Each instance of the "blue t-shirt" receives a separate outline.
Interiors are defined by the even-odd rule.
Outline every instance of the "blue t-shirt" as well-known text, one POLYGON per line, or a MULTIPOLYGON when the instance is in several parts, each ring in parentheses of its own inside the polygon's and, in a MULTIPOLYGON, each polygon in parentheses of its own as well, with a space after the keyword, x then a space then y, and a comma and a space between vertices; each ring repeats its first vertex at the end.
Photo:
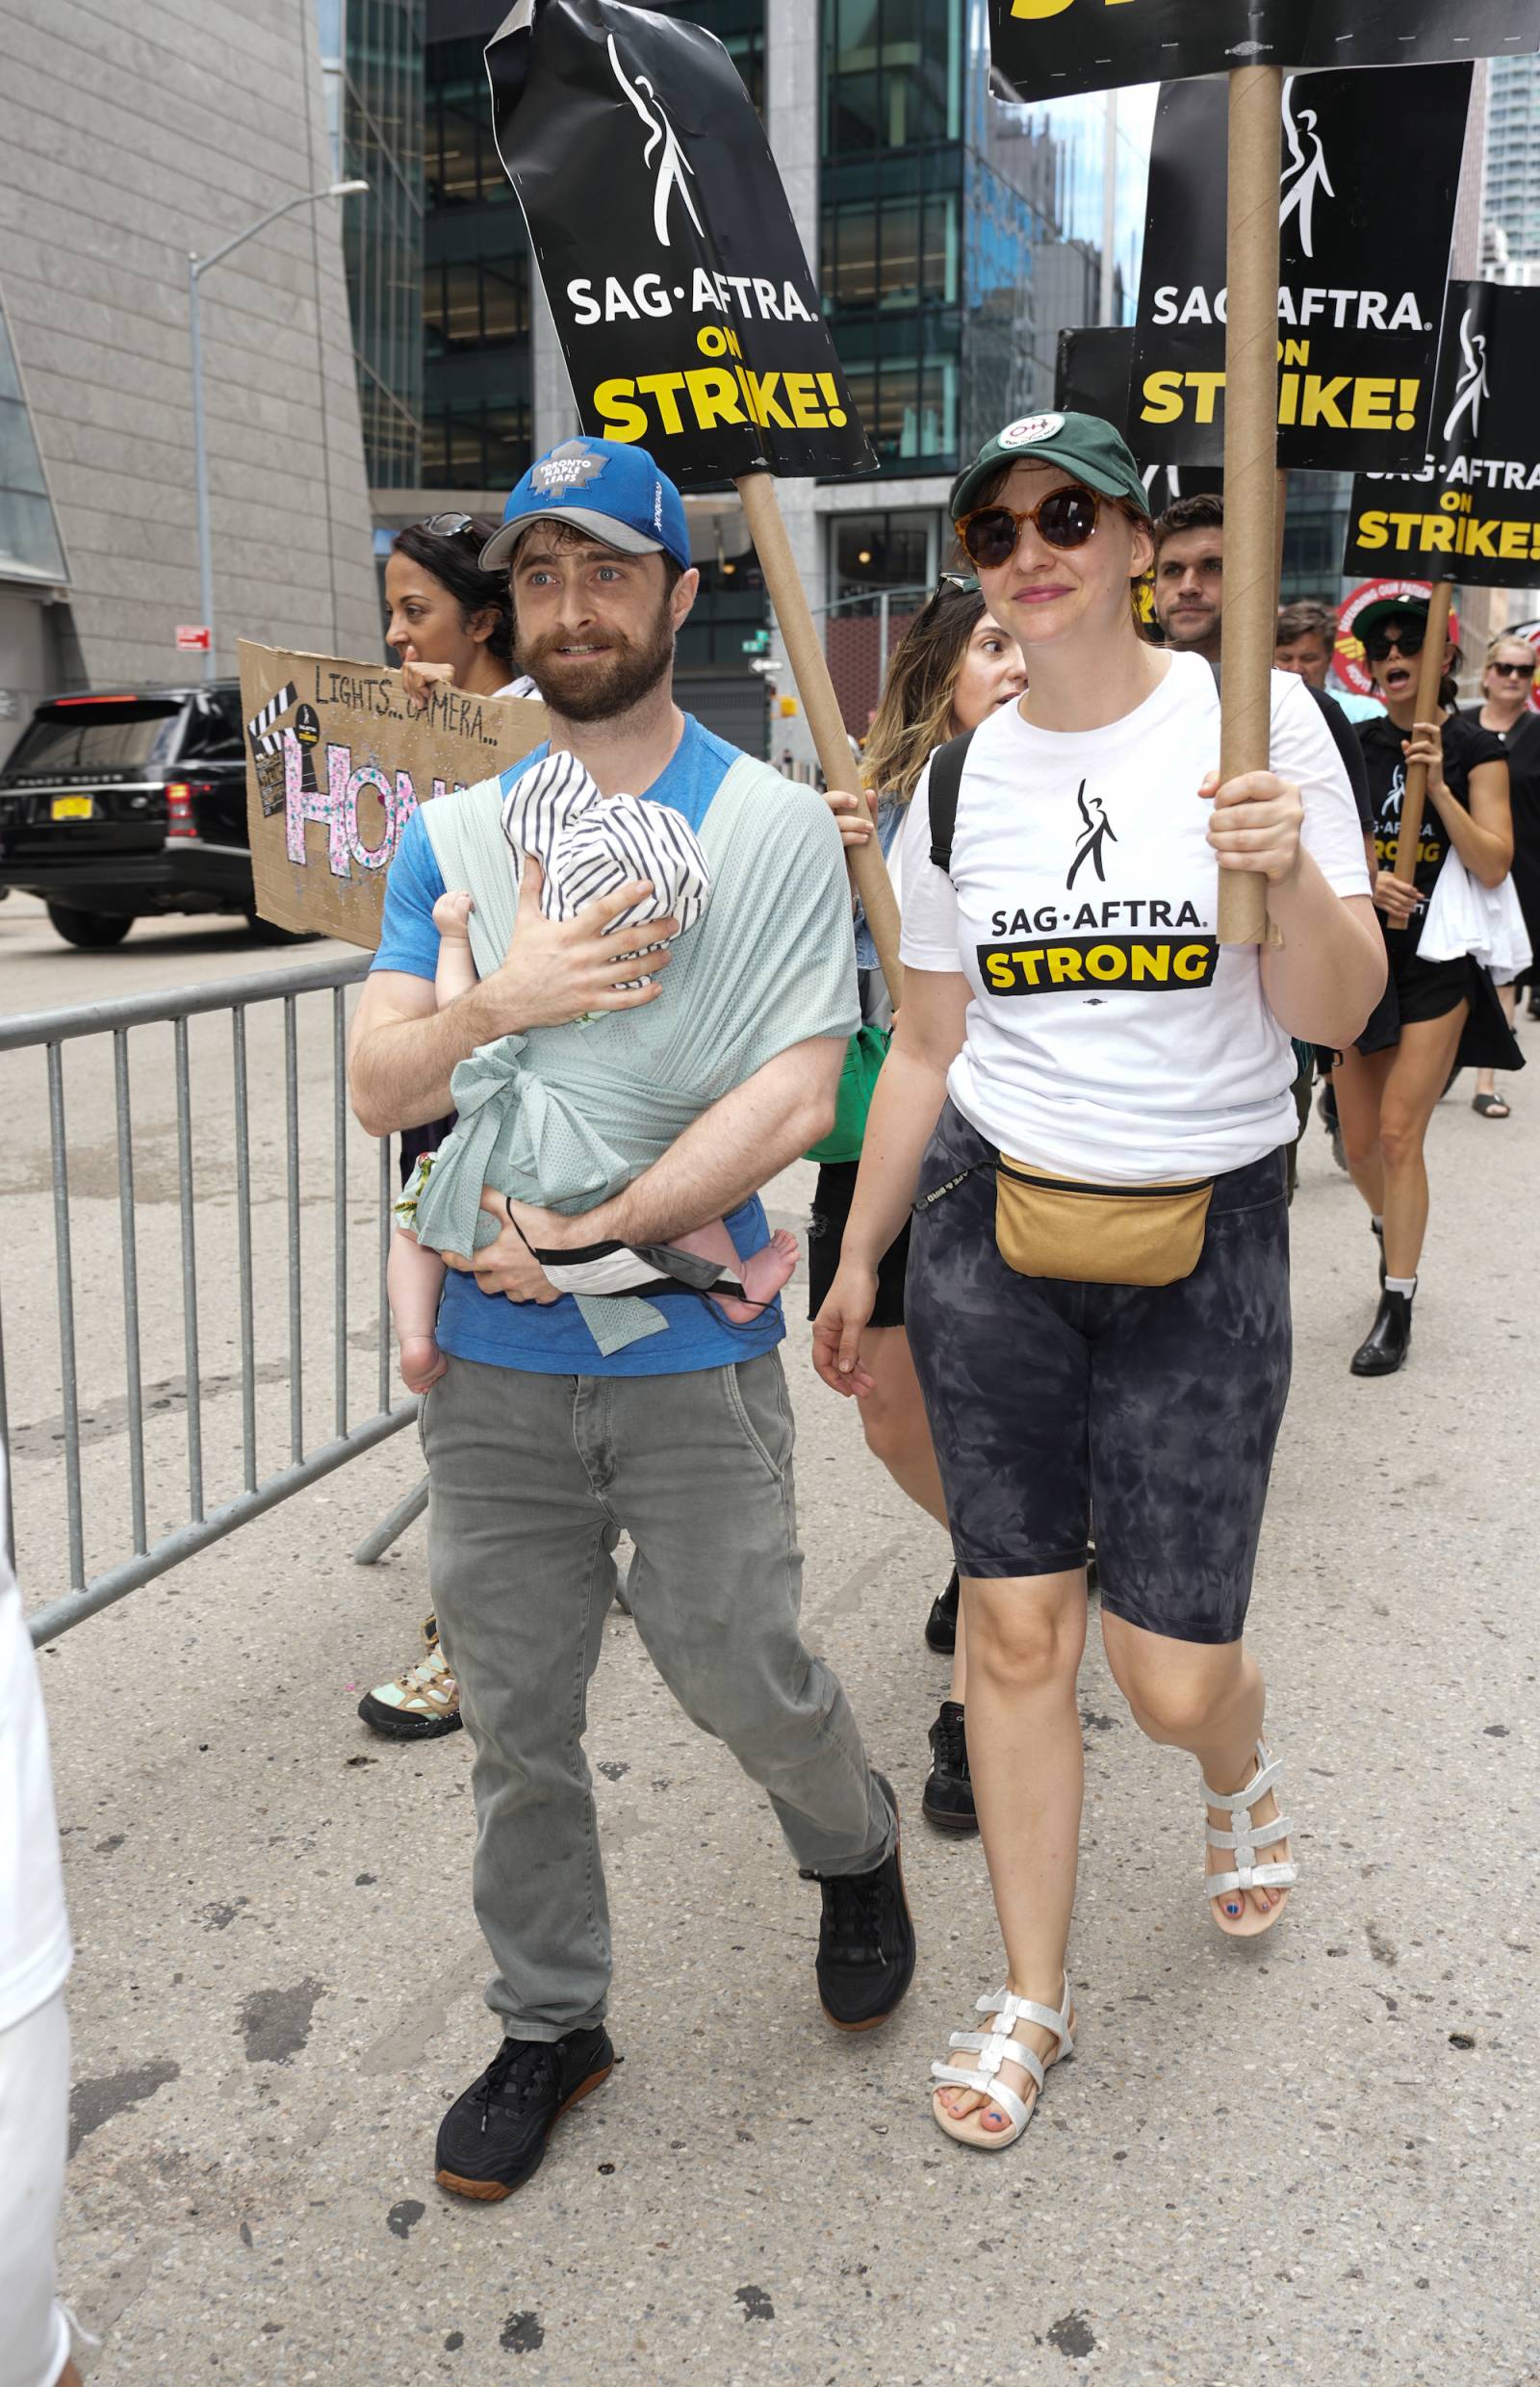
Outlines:
MULTIPOLYGON (((603 1356, 585 1324, 575 1297, 565 1295, 552 1304, 518 1303, 481 1290, 473 1277, 451 1270, 447 1273, 437 1326, 439 1347, 452 1356, 526 1372, 639 1377, 685 1373, 749 1360, 769 1351, 783 1338, 785 1322, 778 1300, 751 1326, 732 1326, 701 1296, 683 1293, 664 1296, 656 1303, 667 1328, 603 1356)), ((430 915, 446 886, 421 815, 414 815, 405 829, 387 876, 381 939, 371 968, 434 979, 440 942, 430 915)), ((662 774, 641 794, 678 809, 697 832, 723 780, 740 754, 687 715, 680 745, 662 774)), ((725 1219, 739 1255, 747 1256, 768 1241, 768 1221, 757 1196, 725 1219)), ((503 789, 549 750, 542 745, 500 776, 503 789)))

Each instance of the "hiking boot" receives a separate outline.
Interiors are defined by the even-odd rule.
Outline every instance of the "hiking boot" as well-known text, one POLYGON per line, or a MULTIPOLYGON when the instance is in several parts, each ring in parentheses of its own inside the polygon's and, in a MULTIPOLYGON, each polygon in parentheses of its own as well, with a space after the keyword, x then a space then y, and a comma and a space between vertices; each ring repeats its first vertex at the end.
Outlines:
POLYGON ((924 1630, 924 1636, 928 1646, 937 1654, 951 1654, 955 1651, 960 1592, 959 1575, 955 1567, 946 1586, 933 1603, 924 1630))
POLYGON ((526 2183, 540 2167, 552 2130, 561 2116, 607 2078, 615 2060, 613 2046, 602 2025, 551 2042, 506 2038, 489 2067, 448 2110, 439 2128, 435 2158, 437 2185, 476 2201, 499 2201, 526 2183))
POLYGON ((949 1700, 943 1702, 929 1733, 932 1762, 923 1792, 922 1811, 927 1821, 941 1829, 958 1833, 972 1833, 978 1828, 965 1739, 964 1709, 962 1704, 949 1700))
POLYGON ((435 1616, 427 1618, 423 1629, 426 1656, 395 1680, 375 1687, 361 1699, 356 1712, 369 1728, 382 1736, 408 1739, 441 1737, 461 1728, 459 1686, 440 1648, 435 1616))
POLYGON ((827 1877, 805 1869, 802 1877, 821 1883, 822 1913, 815 1973, 821 2004, 828 2019, 841 2030, 858 2032, 875 2028, 889 2017, 910 1987, 915 1964, 915 1938, 902 1878, 897 1838, 892 1850, 879 1865, 860 1874, 827 1877))

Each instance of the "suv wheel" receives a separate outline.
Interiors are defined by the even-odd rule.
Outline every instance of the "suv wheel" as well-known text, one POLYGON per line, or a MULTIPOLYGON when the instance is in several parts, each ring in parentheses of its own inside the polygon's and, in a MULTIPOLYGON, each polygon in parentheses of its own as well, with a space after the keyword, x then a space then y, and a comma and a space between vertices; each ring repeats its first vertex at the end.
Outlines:
POLYGON ((45 907, 51 923, 61 937, 74 946, 90 949, 104 949, 117 945, 125 939, 133 924, 133 916, 83 911, 50 903, 45 907))

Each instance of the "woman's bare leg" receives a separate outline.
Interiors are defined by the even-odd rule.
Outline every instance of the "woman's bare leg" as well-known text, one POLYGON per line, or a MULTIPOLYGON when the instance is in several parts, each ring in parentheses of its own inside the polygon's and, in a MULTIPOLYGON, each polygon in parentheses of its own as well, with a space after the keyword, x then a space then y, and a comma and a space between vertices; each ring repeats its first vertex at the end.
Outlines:
POLYGON ((1344 1054, 1333 1073, 1341 1138, 1349 1176, 1373 1217, 1384 1217, 1384 1176, 1380 1146, 1380 1104, 1393 1055, 1392 1050, 1364 1056, 1351 1048, 1344 1054))
POLYGON ((1464 1001, 1449 1014, 1434 1020, 1405 1023, 1393 1056, 1380 1102, 1380 1142, 1384 1178, 1384 1231, 1387 1276, 1408 1280, 1417 1274, 1428 1215, 1428 1188, 1424 1148, 1427 1127, 1451 1069, 1470 1005, 1464 1001))
MULTIPOLYGON (((962 1580, 961 1604, 967 1621, 969 1648, 968 1749, 979 1824, 1006 1951, 1008 1989, 1056 2010, 1060 2003, 1076 1880, 1083 1788, 1083 1745, 1076 1686, 1088 1622, 1085 1569, 1056 1575, 988 1581, 962 1580)), ((977 2092, 948 2087, 939 2092, 949 2112, 960 2118, 983 2107, 982 2128, 992 2133, 1010 2126, 1005 2113, 977 2092)), ((1035 2025, 1019 2024, 1014 2033, 1044 2058, 1057 2050, 1055 2035, 1035 2025)), ((1030 2103, 1034 2086, 1020 2066, 1007 2064, 1000 2080, 1030 2103)))
MULTIPOLYGON (((862 1359, 874 1380, 872 1391, 859 1399, 866 1445, 908 1497, 945 1527, 947 1523, 943 1492, 918 1380, 904 1327, 868 1328, 862 1343, 862 1359)), ((961 1602, 950 1697, 960 1705, 965 1704, 966 1666, 964 1615, 961 1602)))
MULTIPOLYGON (((1255 1748, 1264 1732, 1265 1688, 1260 1671, 1242 1642, 1214 1645, 1186 1643, 1145 1631, 1104 1610, 1101 1629, 1109 1665, 1142 1732, 1158 1744, 1182 1748, 1198 1759, 1204 1783, 1217 1791, 1241 1790, 1256 1772, 1255 1748)), ((1245 1903, 1265 1914, 1290 1894, 1284 1887, 1255 1887, 1248 1892, 1231 1891, 1210 1902, 1219 1928, 1234 1927, 1245 1903)), ((1277 1803, 1270 1790, 1250 1812, 1252 1822, 1261 1826, 1277 1818, 1277 1803)), ((1230 1810, 1208 1809, 1210 1822, 1219 1830, 1234 1829, 1230 1810)), ((1265 1861, 1284 1861, 1289 1856, 1287 1842, 1267 1847, 1265 1861)), ((1232 1870, 1220 1850, 1205 1871, 1232 1870)))

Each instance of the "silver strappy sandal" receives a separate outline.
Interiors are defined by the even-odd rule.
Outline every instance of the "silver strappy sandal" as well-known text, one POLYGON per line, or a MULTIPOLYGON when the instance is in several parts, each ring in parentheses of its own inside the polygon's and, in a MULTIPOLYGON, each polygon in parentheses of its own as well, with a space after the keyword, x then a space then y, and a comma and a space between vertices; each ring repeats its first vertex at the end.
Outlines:
MULTIPOLYGON (((1260 1887, 1289 1890, 1298 1883, 1297 1867, 1292 1860, 1257 1862, 1257 1852, 1292 1838, 1293 1820, 1281 1813, 1273 1822, 1253 1827, 1248 1810, 1273 1789, 1281 1777, 1282 1759, 1270 1758, 1264 1742, 1257 1741, 1257 1771, 1250 1783, 1234 1793, 1218 1793, 1204 1781, 1201 1793, 1207 1806, 1228 1811, 1236 1828, 1225 1832, 1204 1823, 1208 1846, 1235 1853, 1235 1868, 1205 1875, 1204 1893, 1210 1900, 1260 1887)), ((1285 1909, 1281 1900, 1265 1913, 1247 1904, 1235 1927, 1219 1925, 1226 1937, 1254 1938, 1272 1926, 1285 1909)))
POLYGON ((988 2031, 950 2034, 949 2046, 976 2054, 977 2066, 971 2069, 934 2061, 930 2071, 940 2084, 967 2089, 985 2096, 1006 2114, 1012 2126, 1003 2131, 985 2131, 980 2122, 983 2107, 961 2118, 952 2115, 933 2092, 933 2115, 942 2131, 959 2143, 987 2150, 1007 2147, 1022 2134, 1042 2092, 1046 2068, 1072 2054, 1074 2015, 1070 1988, 1065 1974, 1059 2011, 1002 1990, 977 2000, 976 2012, 994 2018, 996 2027, 988 2031), (1012 2034, 1018 2022, 1035 2023, 1054 2033, 1059 2046, 1045 2061, 1012 2034), (1018 2065, 1035 2083, 1038 2094, 1030 2104, 997 2077, 1003 2063, 1018 2065))

